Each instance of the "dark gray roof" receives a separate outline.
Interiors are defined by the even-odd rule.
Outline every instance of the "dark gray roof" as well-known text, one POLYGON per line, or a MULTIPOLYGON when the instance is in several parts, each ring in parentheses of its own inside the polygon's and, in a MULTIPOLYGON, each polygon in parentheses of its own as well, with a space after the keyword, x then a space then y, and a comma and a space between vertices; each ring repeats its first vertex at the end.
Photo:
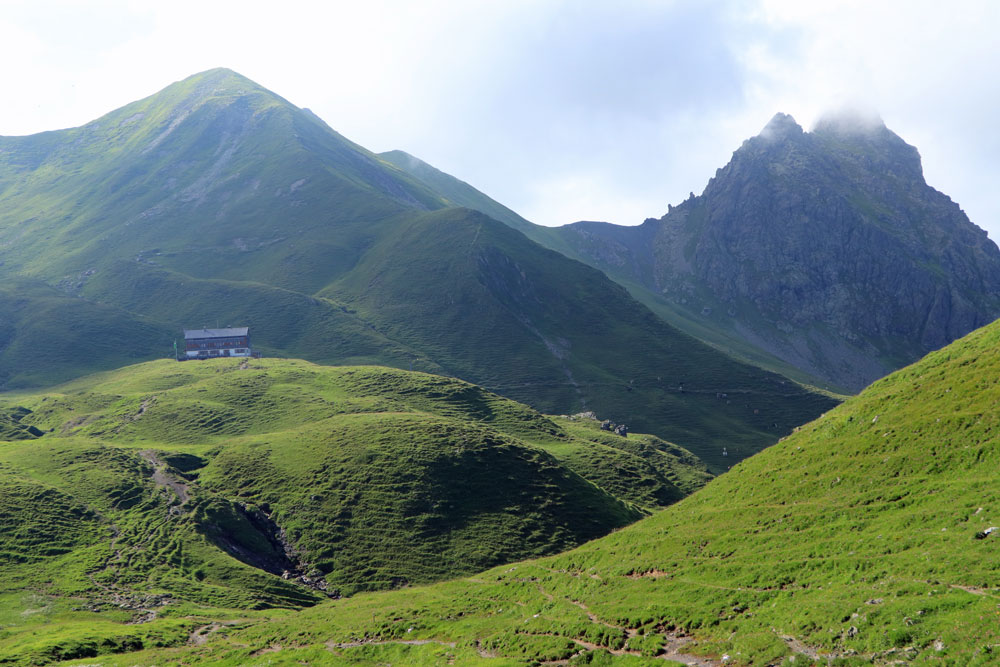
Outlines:
POLYGON ((184 339, 213 338, 239 337, 248 335, 249 327, 237 327, 235 328, 227 328, 184 330, 184 339))

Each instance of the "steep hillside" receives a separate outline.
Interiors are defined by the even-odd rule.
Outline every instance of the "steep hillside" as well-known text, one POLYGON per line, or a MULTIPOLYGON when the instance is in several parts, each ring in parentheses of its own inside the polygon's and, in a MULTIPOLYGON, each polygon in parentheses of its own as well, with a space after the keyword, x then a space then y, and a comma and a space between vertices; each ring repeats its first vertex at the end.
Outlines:
POLYGON ((1000 474, 995 463, 1000 453, 1000 324, 993 324, 884 379, 766 451, 743 462, 685 500, 630 527, 559 556, 508 566, 440 585, 323 604, 286 618, 254 623, 211 637, 203 647, 133 654, 120 664, 170 664, 174 661, 245 665, 264 652, 273 665, 315 660, 333 664, 384 662, 412 664, 529 664, 570 659, 571 664, 647 664, 641 657, 669 657, 689 665, 912 664, 994 665, 1000 646, 1000 626, 997 622, 1000 504, 1000 474))
POLYGON ((382 153, 378 156, 409 174, 446 200, 450 205, 467 208, 479 211, 518 230, 536 240, 534 234, 537 230, 544 229, 528 221, 515 212, 484 194, 467 183, 452 176, 403 151, 396 150, 382 153))
POLYGON ((559 229, 561 250, 605 270, 619 280, 649 294, 641 298, 665 318, 693 334, 754 361, 754 346, 777 358, 833 385, 854 390, 1000 316, 1000 251, 954 202, 925 183, 917 151, 876 120, 842 113, 823 118, 812 132, 805 133, 790 116, 778 114, 758 136, 746 141, 699 195, 636 228, 597 223, 579 223, 559 229))
POLYGON ((693 454, 651 436, 622 437, 602 431, 592 417, 551 418, 456 379, 374 367, 323 367, 292 360, 219 360, 204 362, 151 362, 88 378, 41 393, 6 395, 0 406, 0 510, 0 597, 4 630, 0 638, 0 661, 15 654, 36 659, 95 654, 87 647, 107 642, 101 652, 135 649, 139 642, 175 641, 193 628, 192 615, 271 608, 301 608, 331 597, 452 577, 518 558, 556 552, 604 534, 683 497, 711 477, 693 454), (31 637, 46 626, 44 643, 31 637), (31 641, 47 647, 33 653, 31 641))
POLYGON ((673 440, 697 452, 717 470, 764 447, 836 402, 780 377, 738 363, 663 324, 603 274, 549 251, 488 217, 453 204, 473 203, 510 220, 513 214, 446 175, 408 163, 407 170, 348 141, 307 112, 229 70, 212 70, 185 80, 79 128, 25 137, 0 137, 0 280, 30 281, 56 289, 81 312, 83 338, 50 323, 47 347, 28 356, 30 329, 15 327, 0 344, 0 387, 36 386, 121 363, 169 355, 173 339, 184 327, 246 325, 264 354, 300 357, 324 363, 375 363, 458 376, 550 413, 597 412, 598 416, 673 440))

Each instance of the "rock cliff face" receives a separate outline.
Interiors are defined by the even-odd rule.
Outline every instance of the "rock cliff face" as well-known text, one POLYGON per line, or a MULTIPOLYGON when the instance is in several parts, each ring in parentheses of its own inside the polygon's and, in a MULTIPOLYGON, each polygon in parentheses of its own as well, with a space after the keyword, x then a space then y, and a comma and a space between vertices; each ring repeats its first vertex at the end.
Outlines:
POLYGON ((884 126, 880 119, 850 112, 824 117, 812 132, 805 132, 789 115, 777 114, 757 136, 745 142, 698 197, 693 196, 658 220, 649 219, 637 229, 581 222, 563 229, 580 253, 614 275, 642 283, 706 326, 724 329, 815 376, 854 391, 890 371, 1000 316, 1000 252, 984 231, 972 224, 956 203, 925 183, 918 151, 884 126))

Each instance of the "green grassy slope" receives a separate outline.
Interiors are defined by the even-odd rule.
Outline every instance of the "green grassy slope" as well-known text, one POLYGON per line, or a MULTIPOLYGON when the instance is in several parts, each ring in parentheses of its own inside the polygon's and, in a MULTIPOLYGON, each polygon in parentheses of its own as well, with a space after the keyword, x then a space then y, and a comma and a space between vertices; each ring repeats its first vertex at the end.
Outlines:
POLYGON ((643 664, 642 656, 676 657, 690 664, 729 665, 995 664, 1000 645, 997 526, 1000 522, 998 411, 1000 393, 1000 325, 990 325, 884 379, 766 451, 747 460, 685 500, 626 529, 558 556, 500 568, 473 577, 425 588, 327 603, 291 617, 253 624, 212 639, 203 648, 130 655, 127 664, 169 664, 206 660, 221 664, 265 664, 251 657, 264 648, 270 664, 290 664, 299 658, 346 665, 377 661, 430 665, 452 659, 458 664, 525 664, 568 659, 575 664, 643 664))
POLYGON ((174 334, 171 328, 155 320, 137 315, 121 308, 70 296, 40 281, 23 279, 7 279, 0 283, 0 389, 52 384, 89 372, 96 367, 125 365, 146 358, 171 354, 174 334))
POLYGON ((0 423, 14 426, 0 443, 0 661, 43 661, 183 642, 203 618, 278 608, 304 608, 332 596, 441 580, 520 558, 556 552, 609 532, 676 500, 711 477, 693 454, 651 436, 620 437, 603 431, 589 416, 552 418, 457 379, 376 367, 324 367, 293 360, 219 360, 200 362, 154 361, 78 380, 45 392, 6 394, 0 401, 0 423))

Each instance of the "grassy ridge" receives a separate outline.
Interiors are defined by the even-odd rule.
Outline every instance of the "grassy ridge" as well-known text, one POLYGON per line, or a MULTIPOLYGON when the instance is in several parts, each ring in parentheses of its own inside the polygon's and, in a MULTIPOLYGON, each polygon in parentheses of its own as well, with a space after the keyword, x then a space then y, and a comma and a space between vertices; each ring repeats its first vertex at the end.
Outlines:
POLYGON ((545 417, 525 406, 452 378, 374 367, 323 367, 296 360, 218 360, 203 362, 151 362, 89 377, 44 392, 7 394, 0 401, 0 412, 31 432, 32 438, 0 442, 0 619, 0 660, 33 663, 181 643, 207 618, 256 617, 260 610, 309 607, 328 597, 454 577, 506 561, 560 551, 624 525, 671 502, 710 476, 691 453, 649 435, 624 438, 602 431, 591 417, 545 417))
POLYGON ((372 247, 352 271, 319 294, 343 303, 389 339, 406 341, 430 358, 442 360, 444 370, 551 413, 588 409, 642 431, 656 433, 697 453, 717 471, 765 446, 800 423, 834 405, 834 400, 774 374, 735 361, 663 323, 621 288, 592 269, 528 241, 523 235, 481 214, 463 209, 436 211, 397 226, 396 231, 372 247))
POLYGON ((702 655, 708 664, 763 665, 906 663, 994 665, 1000 642, 997 608, 1000 552, 989 530, 1000 521, 1000 488, 997 469, 1000 390, 1000 325, 991 325, 892 375, 766 451, 742 463, 689 498, 637 524, 565 554, 488 571, 475 577, 402 592, 363 596, 318 606, 289 618, 254 624, 210 642, 204 649, 129 656, 130 664, 170 664, 174 660, 256 665, 254 651, 271 648, 266 658, 276 665, 321 655, 334 665, 392 660, 416 664, 452 659, 461 664, 491 663, 493 655, 517 665, 572 658, 571 662, 641 664, 641 656, 702 655))
POLYGON ((535 234, 543 229, 525 219, 513 211, 462 181, 433 167, 419 159, 400 150, 379 153, 379 157, 409 174, 446 199, 449 205, 468 208, 479 211, 492 218, 508 225, 537 241, 535 234))

